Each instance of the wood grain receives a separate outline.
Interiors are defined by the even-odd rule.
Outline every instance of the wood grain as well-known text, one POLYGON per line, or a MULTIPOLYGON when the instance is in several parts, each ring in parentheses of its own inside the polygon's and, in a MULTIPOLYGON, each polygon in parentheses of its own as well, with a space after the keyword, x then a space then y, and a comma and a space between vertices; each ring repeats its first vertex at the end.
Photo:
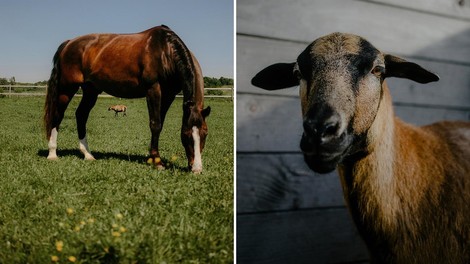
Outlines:
POLYGON ((470 29, 469 22, 390 6, 373 4, 361 1, 327 0, 313 0, 283 1, 261 0, 256 1, 242 0, 237 2, 237 33, 243 34, 308 43, 321 36, 334 32, 346 32, 356 34, 373 41, 375 45, 385 51, 403 55, 411 55, 456 62, 467 63, 470 56, 470 29))
POLYGON ((310 170, 304 162, 302 153, 295 154, 238 154, 237 157, 237 198, 237 213, 243 213, 264 212, 271 211, 304 209, 322 207, 334 207, 345 206, 341 187, 339 177, 336 172, 325 174, 317 174, 310 170))
POLYGON ((333 208, 317 210, 306 210, 257 214, 237 215, 237 263, 277 264, 294 263, 319 263, 360 263, 368 261, 368 254, 364 244, 359 236, 346 208, 333 208))
POLYGON ((470 5, 468 2, 459 0, 415 0, 411 1, 407 0, 396 0, 392 1, 382 0, 366 0, 364 1, 374 2, 380 4, 388 5, 400 8, 410 9, 416 11, 421 12, 425 12, 444 16, 454 18, 470 21, 470 5))

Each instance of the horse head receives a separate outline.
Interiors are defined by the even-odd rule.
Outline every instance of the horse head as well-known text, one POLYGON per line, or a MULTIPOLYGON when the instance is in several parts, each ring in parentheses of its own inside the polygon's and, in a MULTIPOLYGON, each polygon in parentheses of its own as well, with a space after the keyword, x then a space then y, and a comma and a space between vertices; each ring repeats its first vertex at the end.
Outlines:
POLYGON ((201 154, 204 148, 206 139, 208 132, 207 124, 205 119, 210 113, 211 109, 210 107, 204 108, 200 105, 196 104, 192 101, 188 101, 183 104, 183 120, 181 132, 181 138, 186 154, 188 161, 188 167, 190 167, 193 172, 198 173, 202 172, 202 161, 201 154))

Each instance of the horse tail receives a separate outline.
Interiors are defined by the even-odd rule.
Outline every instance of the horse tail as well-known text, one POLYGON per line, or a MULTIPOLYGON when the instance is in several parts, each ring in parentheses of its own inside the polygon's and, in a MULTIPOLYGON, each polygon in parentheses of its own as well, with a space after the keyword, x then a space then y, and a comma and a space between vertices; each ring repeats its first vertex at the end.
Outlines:
POLYGON ((51 131, 53 128, 53 120, 57 114, 57 110, 59 91, 59 83, 61 75, 60 62, 61 53, 69 41, 67 40, 60 45, 57 50, 53 58, 53 66, 47 88, 45 104, 44 111, 44 121, 46 132, 47 139, 49 139, 51 135, 51 131))

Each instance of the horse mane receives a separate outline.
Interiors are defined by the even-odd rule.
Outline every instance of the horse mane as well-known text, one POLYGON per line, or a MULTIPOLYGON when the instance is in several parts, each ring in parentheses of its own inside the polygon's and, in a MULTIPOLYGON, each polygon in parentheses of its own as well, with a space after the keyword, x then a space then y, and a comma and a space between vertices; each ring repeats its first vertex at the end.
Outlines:
POLYGON ((195 66, 192 55, 190 51, 184 43, 175 32, 171 30, 168 26, 164 25, 161 26, 169 30, 168 35, 168 40, 172 47, 174 52, 176 69, 182 79, 183 87, 182 89, 185 102, 194 102, 195 87, 196 81, 195 71, 195 66))

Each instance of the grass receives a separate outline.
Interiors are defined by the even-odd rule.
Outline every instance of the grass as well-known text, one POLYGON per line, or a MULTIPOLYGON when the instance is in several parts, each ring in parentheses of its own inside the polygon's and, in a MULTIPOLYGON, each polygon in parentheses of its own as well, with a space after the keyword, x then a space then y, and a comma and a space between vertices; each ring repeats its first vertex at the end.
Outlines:
POLYGON ((169 164, 168 169, 159 171, 146 164, 150 135, 145 99, 121 100, 114 98, 100 98, 90 115, 87 134, 89 145, 97 161, 85 161, 79 151, 74 112, 81 98, 75 98, 69 107, 59 132, 58 143, 58 161, 46 161, 47 146, 41 122, 44 97, 18 97, 14 98, 0 98, 0 244, 0 263, 187 263, 224 263, 233 262, 233 103, 223 99, 206 99, 205 105, 211 105, 212 111, 208 118, 209 134, 203 154, 203 174, 195 175, 185 170, 187 163, 179 134, 181 123, 181 99, 177 99, 168 113, 160 140, 160 151, 163 161, 169 164), (107 112, 108 105, 122 103, 128 106, 127 117, 114 117, 114 112, 107 112))

